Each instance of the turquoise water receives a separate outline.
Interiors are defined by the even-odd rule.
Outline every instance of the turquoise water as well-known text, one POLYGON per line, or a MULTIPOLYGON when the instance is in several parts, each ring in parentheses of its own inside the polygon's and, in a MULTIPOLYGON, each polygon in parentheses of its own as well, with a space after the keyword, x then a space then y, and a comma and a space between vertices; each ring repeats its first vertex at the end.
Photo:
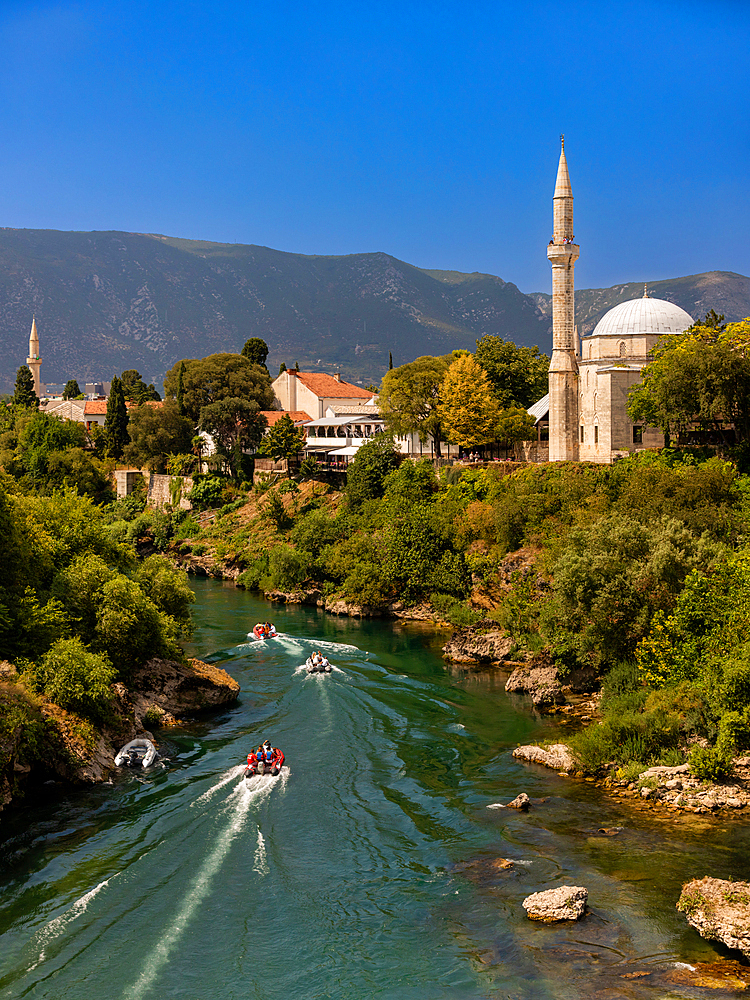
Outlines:
POLYGON ((608 802, 596 788, 514 762, 510 751, 518 743, 554 735, 553 722, 533 717, 526 702, 505 695, 502 677, 448 671, 438 652, 443 638, 417 626, 333 618, 308 608, 272 606, 226 584, 197 579, 195 655, 218 662, 241 683, 241 704, 207 720, 158 733, 167 764, 145 776, 118 774, 113 784, 70 794, 48 785, 45 799, 5 817, 0 826, 0 997, 148 1000, 152 998, 386 998, 394 1000, 703 996, 667 981, 675 963, 714 959, 719 952, 691 931, 674 907, 682 881, 697 875, 746 878, 749 841, 746 826, 661 822, 608 802), (529 893, 562 884, 586 885, 592 913, 580 924, 545 927, 528 922, 520 903, 529 893), (266 736, 286 752, 288 768, 279 778, 241 779, 241 764, 250 748, 266 736), (331 675, 309 677, 298 669, 311 650, 324 649, 338 670, 331 675), (265 644, 246 639, 254 621, 273 617, 284 637, 265 644), (489 807, 524 791, 537 800, 528 815, 489 807), (490 864, 499 857, 516 862, 507 872, 490 864), (601 836, 599 827, 624 827, 616 837, 601 836), (634 970, 651 974, 631 981, 620 978, 634 970))

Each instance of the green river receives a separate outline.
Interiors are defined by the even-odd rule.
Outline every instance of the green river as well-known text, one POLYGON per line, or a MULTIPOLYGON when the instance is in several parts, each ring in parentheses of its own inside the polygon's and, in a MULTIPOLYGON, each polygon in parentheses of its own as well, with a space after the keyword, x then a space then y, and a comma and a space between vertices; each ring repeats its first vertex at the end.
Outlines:
POLYGON ((748 825, 658 819, 609 801, 596 787, 516 762, 510 753, 517 744, 555 736, 555 723, 534 716, 527 701, 506 695, 503 676, 448 670, 439 653, 444 636, 416 625, 336 618, 303 606, 273 606, 228 584, 197 579, 193 654, 221 664, 242 686, 238 706, 188 726, 158 732, 165 764, 146 774, 121 773, 111 783, 80 792, 45 785, 45 795, 2 817, 0 877, 0 998, 242 1000, 297 998, 416 1000, 499 998, 690 997, 706 993, 672 981, 681 964, 725 956, 698 936, 674 908, 683 881, 696 876, 747 878, 748 825), (527 894, 562 884, 587 886, 591 913, 577 924, 546 926, 529 922, 521 905, 527 894), (246 783, 240 767, 249 749, 266 737, 286 752, 288 772, 246 783), (329 676, 308 676, 299 670, 309 652, 320 647, 338 669, 329 676), (256 620, 273 618, 283 637, 260 644, 246 638, 256 620), (490 806, 507 802, 523 790, 536 801, 528 814, 490 806), (491 864, 500 857, 515 862, 508 870, 491 864), (615 837, 597 831, 622 826, 615 837))

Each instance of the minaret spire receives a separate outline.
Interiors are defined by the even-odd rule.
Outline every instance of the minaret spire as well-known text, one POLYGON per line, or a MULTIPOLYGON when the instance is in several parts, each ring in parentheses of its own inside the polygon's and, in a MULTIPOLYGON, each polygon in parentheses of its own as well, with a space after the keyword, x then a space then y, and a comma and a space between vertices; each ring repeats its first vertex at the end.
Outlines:
POLYGON ((44 388, 41 383, 40 376, 41 360, 39 348, 39 341, 36 323, 34 315, 32 323, 29 340, 29 354, 26 363, 30 370, 34 379, 34 387, 37 397, 41 398, 44 388))
POLYGON ((553 346, 549 374, 550 406, 549 412, 550 434, 550 461, 577 461, 579 428, 578 411, 578 372, 574 318, 574 266, 579 254, 579 248, 574 242, 573 219, 573 198, 564 146, 564 136, 561 134, 561 149, 553 200, 553 237, 547 248, 547 255, 552 267, 553 287, 553 346))

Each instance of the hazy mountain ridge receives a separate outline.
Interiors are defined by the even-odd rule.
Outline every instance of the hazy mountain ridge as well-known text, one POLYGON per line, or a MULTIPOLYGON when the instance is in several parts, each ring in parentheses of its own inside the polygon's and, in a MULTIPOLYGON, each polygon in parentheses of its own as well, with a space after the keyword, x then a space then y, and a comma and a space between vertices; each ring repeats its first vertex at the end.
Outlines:
MULTIPOLYGON (((694 275, 646 283, 650 296, 671 301, 687 311, 696 320, 702 319, 711 308, 724 315, 728 321, 737 321, 750 316, 750 278, 734 272, 715 271, 694 275)), ((608 310, 621 302, 642 296, 644 292, 644 282, 632 282, 607 288, 575 290, 576 321, 582 336, 592 332, 596 324, 608 310)), ((529 294, 543 315, 551 317, 551 295, 544 293, 529 294)))
MULTIPOLYGON (((457 347, 474 348, 476 339, 485 333, 496 334, 545 351, 550 350, 550 295, 525 293, 494 275, 421 269, 382 252, 335 256, 305 256, 252 245, 211 243, 150 234, 0 229, 0 325, 5 334, 0 380, 8 389, 26 356, 31 316, 36 313, 40 336, 43 381, 63 382, 70 378, 106 378, 131 366, 139 369, 146 380, 159 382, 165 371, 180 357, 197 357, 223 350, 238 350, 249 336, 261 336, 270 344, 269 369, 275 374, 280 362, 332 369, 339 367, 349 379, 377 380, 387 368, 389 350, 398 365, 426 353, 443 353, 457 347)), ((715 272, 653 284, 653 294, 672 299, 695 316, 712 307, 734 319, 750 314, 750 279, 727 272, 715 272)), ((642 293, 642 285, 632 284, 575 293, 584 329, 615 303, 642 293)))

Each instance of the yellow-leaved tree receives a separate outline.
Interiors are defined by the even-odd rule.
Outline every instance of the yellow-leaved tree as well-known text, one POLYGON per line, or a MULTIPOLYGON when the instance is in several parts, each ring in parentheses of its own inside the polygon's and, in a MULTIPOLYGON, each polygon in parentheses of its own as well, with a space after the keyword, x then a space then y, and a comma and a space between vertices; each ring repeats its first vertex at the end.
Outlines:
POLYGON ((452 443, 469 448, 491 443, 495 437, 495 428, 499 420, 500 407, 494 395, 486 373, 473 356, 468 354, 459 357, 451 364, 442 381, 440 391, 439 417, 445 438, 452 443))

